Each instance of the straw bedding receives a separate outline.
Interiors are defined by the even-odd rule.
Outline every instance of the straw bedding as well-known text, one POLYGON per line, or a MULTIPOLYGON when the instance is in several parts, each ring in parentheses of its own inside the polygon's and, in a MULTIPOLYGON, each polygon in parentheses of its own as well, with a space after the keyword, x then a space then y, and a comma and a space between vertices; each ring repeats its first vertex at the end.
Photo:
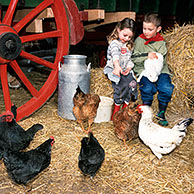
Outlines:
POLYGON ((185 107, 185 109, 193 109, 194 107, 194 52, 194 25, 188 25, 180 27, 181 26, 176 25, 174 28, 164 33, 164 36, 167 42, 168 50, 169 50, 167 58, 168 59, 168 63, 173 75, 172 79, 173 83, 175 86, 175 90, 172 101, 173 101, 173 107, 176 111, 178 106, 179 107, 183 107, 180 110, 185 107))
MULTIPOLYGON (((132 193, 136 194, 151 193, 179 194, 194 193, 194 159, 193 149, 194 133, 194 124, 189 127, 188 133, 181 145, 168 155, 164 156, 159 163, 151 151, 138 138, 130 142, 127 142, 127 148, 124 147, 122 141, 116 138, 114 131, 114 127, 112 122, 102 123, 94 123, 92 126, 93 133, 105 150, 105 160, 101 168, 97 174, 93 179, 83 176, 78 167, 78 157, 80 149, 80 141, 85 136, 77 122, 64 119, 58 116, 57 111, 57 91, 48 102, 40 109, 28 118, 26 118, 18 123, 26 129, 35 123, 40 123, 44 125, 44 129, 36 134, 34 139, 28 149, 31 149, 36 147, 52 135, 55 137, 55 143, 52 150, 52 160, 50 166, 33 180, 26 186, 18 185, 14 184, 8 177, 2 161, 0 161, 0 193, 12 194, 19 193, 57 193, 111 193, 132 193)), ((164 34, 169 43, 169 54, 168 58, 170 67, 174 74, 173 81, 175 88, 172 101, 169 105, 167 117, 172 127, 181 117, 191 116, 194 117, 193 110, 193 105, 188 96, 193 95, 193 79, 191 75, 193 63, 193 55, 186 56, 186 54, 181 57, 180 53, 175 56, 170 54, 172 48, 171 43, 176 47, 175 52, 176 54, 180 48, 176 45, 180 43, 179 38, 185 35, 183 31, 191 36, 194 31, 187 31, 194 26, 177 27, 174 30, 164 34), (187 60, 185 66, 181 65, 187 60), (177 64, 181 64, 178 70, 177 64)), ((104 75, 101 68, 91 70, 91 91, 100 95, 112 97, 112 89, 111 84, 104 75)), ((25 97, 23 87, 18 90, 12 90, 12 96, 18 104, 22 103, 25 97), (18 100, 17 96, 22 96, 18 100)), ((3 97, 0 95, 0 107, 3 106, 3 97)), ((157 109, 156 98, 152 108, 157 109)), ((185 37, 183 44, 187 44, 187 37, 185 37)), ((182 49, 187 50, 185 45, 182 49)), ((139 96, 138 102, 141 103, 139 96)), ((192 48, 194 44, 190 44, 192 48)))

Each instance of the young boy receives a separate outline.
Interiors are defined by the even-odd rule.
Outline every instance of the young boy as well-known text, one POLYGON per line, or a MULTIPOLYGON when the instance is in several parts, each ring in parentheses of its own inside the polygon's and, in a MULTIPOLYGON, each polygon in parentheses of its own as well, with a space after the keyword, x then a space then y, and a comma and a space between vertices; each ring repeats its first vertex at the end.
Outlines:
POLYGON ((143 32, 135 41, 135 47, 132 55, 132 59, 135 65, 133 69, 137 77, 141 74, 144 69, 144 61, 147 59, 158 59, 156 52, 163 55, 163 67, 159 76, 156 82, 151 82, 146 76, 142 76, 139 82, 139 87, 141 95, 141 98, 144 104, 151 106, 153 99, 154 93, 158 92, 159 111, 157 115, 159 119, 159 124, 167 127, 168 123, 165 117, 165 113, 167 106, 171 99, 172 94, 174 87, 171 82, 170 73, 166 61, 166 57, 167 51, 166 44, 163 37, 159 33, 162 28, 161 25, 161 20, 158 14, 153 12, 150 12, 145 15, 143 23, 143 32))

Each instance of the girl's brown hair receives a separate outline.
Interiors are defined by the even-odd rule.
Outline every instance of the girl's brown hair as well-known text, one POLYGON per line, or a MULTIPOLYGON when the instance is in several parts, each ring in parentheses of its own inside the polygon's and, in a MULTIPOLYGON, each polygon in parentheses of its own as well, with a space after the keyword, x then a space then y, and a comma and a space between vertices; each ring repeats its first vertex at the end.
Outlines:
POLYGON ((118 38, 118 29, 121 30, 123 30, 125 28, 129 28, 133 33, 133 37, 128 41, 127 46, 130 51, 133 47, 133 42, 135 30, 135 21, 132 19, 128 18, 124 18, 122 21, 118 22, 114 29, 107 37, 107 38, 109 45, 111 41, 119 39, 118 38))

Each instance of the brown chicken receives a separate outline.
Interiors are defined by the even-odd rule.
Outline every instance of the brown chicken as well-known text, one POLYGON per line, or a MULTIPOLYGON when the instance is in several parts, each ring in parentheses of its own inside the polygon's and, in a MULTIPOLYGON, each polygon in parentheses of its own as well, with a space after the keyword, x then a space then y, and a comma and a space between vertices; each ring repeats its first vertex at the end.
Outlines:
POLYGON ((76 90, 76 92, 73 98, 73 101, 74 105, 73 110, 74 116, 75 116, 78 123, 80 124, 83 131, 88 133, 89 132, 91 132, 91 126, 96 116, 98 107, 100 102, 100 97, 96 94, 86 94, 81 90, 79 86, 78 86, 76 90), (84 128, 83 123, 84 121, 88 121, 88 130, 86 131, 84 128))
POLYGON ((133 103, 135 102, 130 102, 128 106, 123 109, 115 113, 114 117, 113 118, 113 123, 115 127, 115 133, 118 138, 123 140, 124 142, 125 147, 126 145, 126 140, 132 141, 131 140, 138 137, 138 127, 141 116, 136 108, 137 104, 133 103))

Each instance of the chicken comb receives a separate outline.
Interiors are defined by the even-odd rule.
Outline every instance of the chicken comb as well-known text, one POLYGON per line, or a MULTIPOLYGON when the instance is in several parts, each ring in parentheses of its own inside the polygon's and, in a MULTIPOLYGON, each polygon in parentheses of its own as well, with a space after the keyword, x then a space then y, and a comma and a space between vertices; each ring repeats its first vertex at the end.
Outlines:
POLYGON ((139 108, 142 106, 144 106, 144 104, 139 104, 136 109, 137 109, 139 114, 141 114, 143 111, 139 108))
POLYGON ((142 107, 142 104, 139 104, 139 106, 138 104, 136 108, 138 109, 141 105, 142 107))
POLYGON ((51 145, 52 147, 55 141, 54 140, 54 136, 50 136, 51 141, 52 140, 51 145))
POLYGON ((11 111, 7 111, 4 113, 0 114, 0 121, 3 122, 11 122, 14 117, 13 113, 11 111))
POLYGON ((138 109, 140 106, 145 106, 147 104, 139 104, 139 106, 138 104, 136 108, 138 109))

